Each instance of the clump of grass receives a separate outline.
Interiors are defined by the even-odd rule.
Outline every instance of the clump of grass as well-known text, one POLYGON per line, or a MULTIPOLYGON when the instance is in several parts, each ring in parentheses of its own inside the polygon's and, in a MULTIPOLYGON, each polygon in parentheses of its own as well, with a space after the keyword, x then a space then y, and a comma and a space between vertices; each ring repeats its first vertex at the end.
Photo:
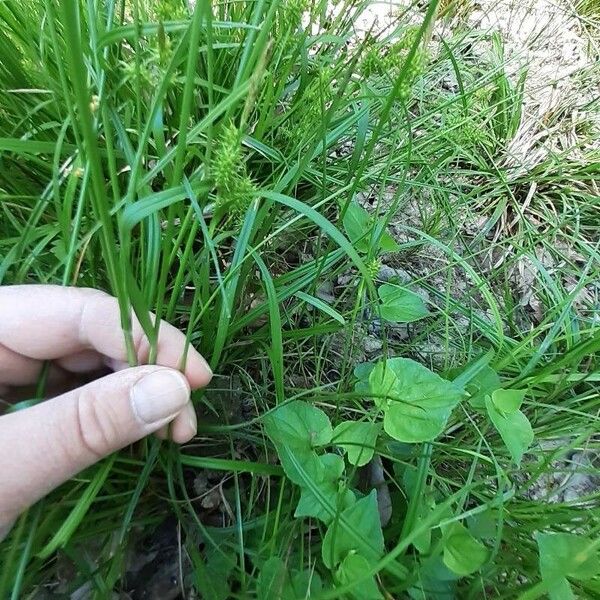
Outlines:
POLYGON ((353 23, 367 4, 349 0, 332 12, 326 2, 223 2, 211 8, 205 3, 56 3, 51 0, 0 4, 0 102, 1 282, 55 282, 104 288, 119 297, 127 337, 129 306, 140 316, 150 310, 181 328, 217 372, 214 389, 193 398, 201 417, 198 438, 184 448, 148 440, 105 461, 60 488, 22 518, 1 550, 0 596, 25 597, 57 582, 57 557, 70 563, 74 576, 65 584, 65 594, 87 585, 99 599, 126 587, 127 556, 141 529, 151 531, 172 514, 180 527, 181 586, 208 598, 415 597, 539 596, 557 584, 590 595, 598 584, 592 567, 584 572, 551 560, 553 539, 590 562, 597 554, 598 492, 552 504, 530 492, 571 452, 596 452, 600 336, 593 302, 575 302, 598 279, 598 229, 592 202, 599 171, 591 153, 576 162, 552 154, 534 169, 516 172, 507 157, 521 118, 523 80, 509 79, 499 37, 484 65, 465 36, 429 44, 437 3, 429 3, 417 28, 400 17, 392 34, 352 40, 353 23), (533 263, 541 318, 529 321, 511 275, 526 259, 533 263), (218 526, 197 495, 198 477, 208 472, 219 483, 218 526), (575 252, 565 263, 539 260, 539 248, 555 250, 558 240, 575 252), (413 281, 380 281, 381 264, 402 265, 413 281), (365 334, 382 341, 375 354, 363 349, 365 334), (472 217, 485 219, 474 235, 464 229, 472 217), (410 220, 408 207, 417 205, 420 218, 410 220), (549 532, 573 537, 544 538, 549 532))

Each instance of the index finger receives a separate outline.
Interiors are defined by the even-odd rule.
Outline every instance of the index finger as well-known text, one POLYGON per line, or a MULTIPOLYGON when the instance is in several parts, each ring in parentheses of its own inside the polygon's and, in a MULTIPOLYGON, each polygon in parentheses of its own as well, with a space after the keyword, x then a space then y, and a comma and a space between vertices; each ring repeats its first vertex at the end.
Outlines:
MULTIPOLYGON (((73 288, 50 285, 19 285, 0 287, 0 344, 23 356, 41 360, 54 360, 87 349, 92 349, 116 361, 127 361, 125 340, 121 325, 119 306, 115 298, 98 290, 87 288, 73 288)), ((156 364, 180 370, 185 351, 186 339, 182 332, 163 320, 159 329, 156 364)), ((186 362, 183 371, 192 388, 202 387, 210 381, 212 373, 203 357, 190 345, 187 352, 186 362)), ((150 345, 137 318, 132 313, 132 333, 138 364, 145 364, 149 357, 150 345)))

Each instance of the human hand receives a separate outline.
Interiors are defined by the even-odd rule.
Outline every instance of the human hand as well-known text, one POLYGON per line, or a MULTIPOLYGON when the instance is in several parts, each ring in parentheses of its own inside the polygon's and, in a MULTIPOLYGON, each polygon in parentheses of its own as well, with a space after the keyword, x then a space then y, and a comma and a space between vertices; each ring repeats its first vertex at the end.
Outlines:
MULTIPOLYGON (((192 438, 196 431, 196 415, 190 400, 190 390, 207 385, 213 375, 202 356, 190 346, 183 374, 178 371, 185 347, 185 336, 170 324, 162 323, 159 332, 156 364, 127 368, 125 345, 117 300, 98 290, 42 285, 0 287, 0 397, 6 396, 16 386, 35 385, 45 361, 51 361, 49 381, 62 381, 65 376, 98 371, 109 366, 115 372, 73 390, 31 407, 0 416, 0 540, 8 530, 19 513, 75 474, 107 455, 152 433, 182 443, 192 438)), ((142 365, 148 360, 150 346, 137 319, 133 318, 132 328, 138 363, 142 365)))

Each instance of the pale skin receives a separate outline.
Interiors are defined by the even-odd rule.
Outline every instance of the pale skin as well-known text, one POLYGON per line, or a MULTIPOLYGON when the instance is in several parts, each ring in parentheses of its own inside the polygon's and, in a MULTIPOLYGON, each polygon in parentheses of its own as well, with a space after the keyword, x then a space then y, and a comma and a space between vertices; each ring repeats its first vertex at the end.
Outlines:
POLYGON ((59 485, 102 458, 152 433, 179 443, 189 441, 196 433, 196 415, 190 400, 190 390, 206 386, 212 377, 211 370, 200 354, 190 345, 186 355, 184 335, 170 324, 162 323, 159 330, 156 365, 147 365, 150 347, 137 319, 133 318, 133 337, 139 366, 129 368, 117 301, 103 292, 91 289, 38 285, 0 287, 0 416, 0 540, 5 536, 20 513, 59 485), (7 413, 8 399, 25 386, 36 385, 44 365, 50 360, 48 379, 50 398, 31 407, 7 413), (95 374, 108 367, 114 372, 70 390, 68 383, 86 373, 95 374), (69 391, 54 396, 51 390, 58 387, 69 391))

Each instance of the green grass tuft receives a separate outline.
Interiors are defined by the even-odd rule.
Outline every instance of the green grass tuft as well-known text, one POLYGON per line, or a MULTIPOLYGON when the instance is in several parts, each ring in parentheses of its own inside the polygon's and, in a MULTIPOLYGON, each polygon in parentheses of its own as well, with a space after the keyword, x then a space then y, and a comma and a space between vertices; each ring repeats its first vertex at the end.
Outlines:
MULTIPOLYGON (((102 288, 118 297, 131 350, 129 307, 142 316, 150 310, 177 326, 208 359, 216 374, 212 388, 193 397, 200 416, 198 436, 183 448, 149 439, 108 459, 58 489, 23 516, 0 548, 0 597, 27 598, 82 589, 94 599, 132 590, 132 553, 144 536, 158 537, 167 518, 178 537, 172 564, 185 597, 220 598, 537 598, 555 588, 594 598, 600 591, 600 579, 590 564, 598 557, 598 446, 600 366, 598 185, 600 165, 592 118, 578 127, 575 145, 545 151, 533 162, 518 159, 526 69, 515 74, 498 35, 458 28, 441 41, 433 25, 467 9, 462 2, 429 2, 416 21, 400 10, 388 31, 356 37, 353 29, 367 2, 345 0, 334 7, 323 0, 224 1, 217 4, 170 2, 42 2, 5 0, 0 9, 0 283, 42 282, 102 288), (552 553, 558 545, 581 556, 586 569, 560 560, 552 553)), ((564 121, 557 112, 544 124, 550 137, 564 121)), ((155 343, 158 333, 146 322, 147 337, 155 343)), ((594 68, 585 75, 598 83, 594 68)))

